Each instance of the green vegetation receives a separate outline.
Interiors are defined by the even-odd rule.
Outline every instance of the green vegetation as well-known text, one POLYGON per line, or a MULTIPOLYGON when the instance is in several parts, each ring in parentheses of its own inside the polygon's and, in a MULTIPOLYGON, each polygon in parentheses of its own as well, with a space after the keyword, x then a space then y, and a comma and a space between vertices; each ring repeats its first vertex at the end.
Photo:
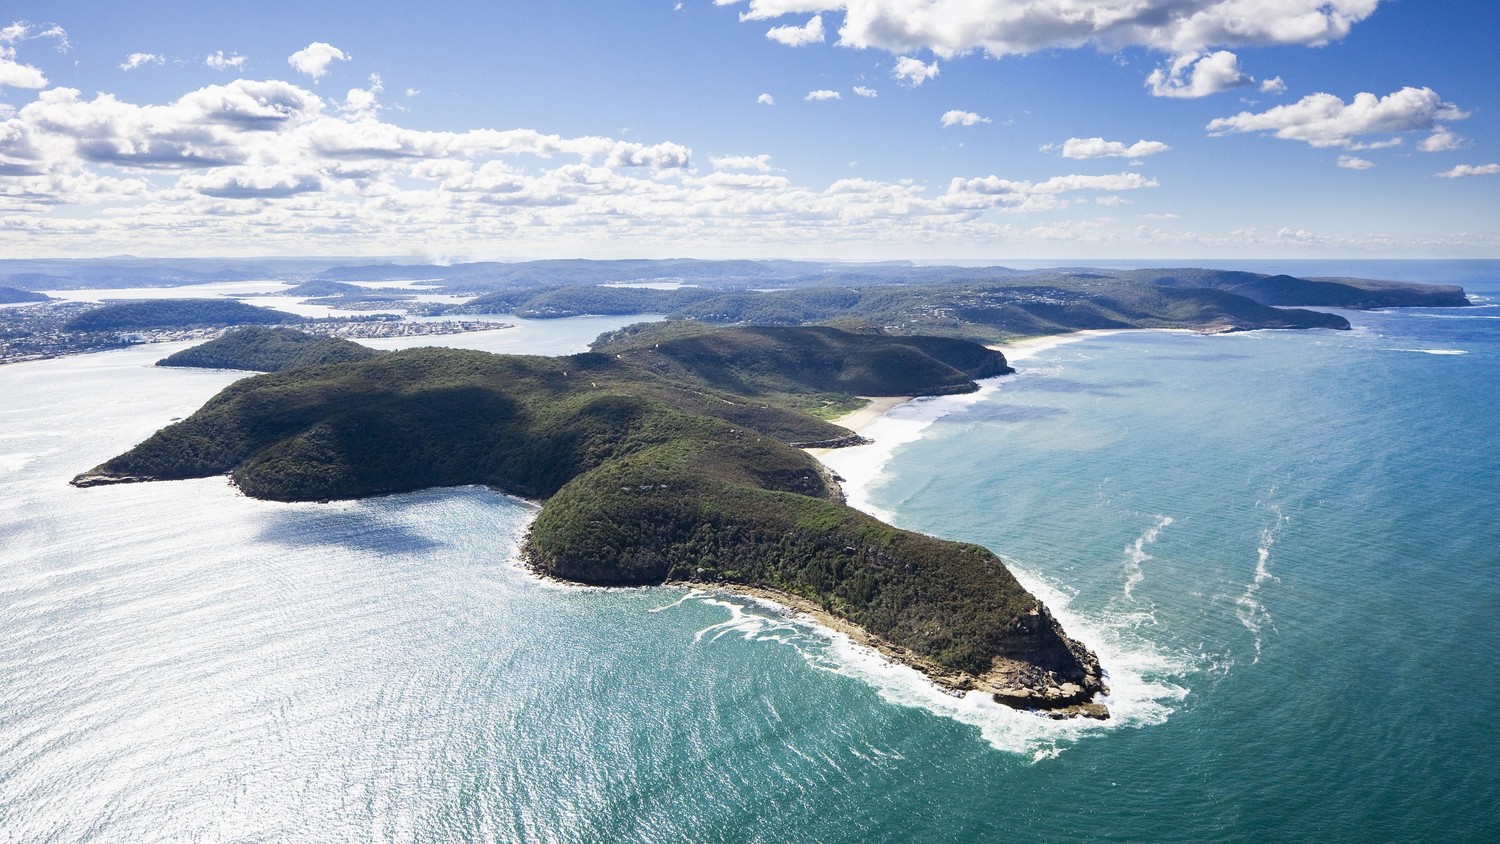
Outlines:
POLYGON ((64 330, 82 332, 131 331, 277 324, 305 322, 305 317, 225 299, 163 299, 109 304, 80 314, 63 325, 64 330))
POLYGON ((0 285, 0 304, 7 304, 27 302, 43 302, 48 301, 50 297, 45 294, 0 285))
POLYGON ((1146 270, 1123 272, 1121 276, 1163 286, 1186 289, 1211 288, 1243 296, 1261 304, 1279 306, 1315 306, 1360 309, 1391 307, 1462 307, 1470 304, 1461 287, 1345 278, 1299 278, 1286 275, 1266 275, 1254 273, 1193 269, 1180 270, 1146 270))
POLYGON ((1092 274, 1055 274, 974 281, 842 287, 809 287, 766 292, 687 288, 663 290, 593 286, 541 287, 505 290, 475 298, 467 303, 434 309, 446 313, 510 313, 529 318, 555 318, 591 314, 658 314, 716 324, 799 325, 822 323, 856 330, 909 335, 944 335, 986 340, 1000 340, 1083 329, 1176 327, 1206 330, 1239 330, 1257 328, 1348 328, 1347 319, 1321 312, 1270 307, 1239 294, 1209 287, 1178 288, 1145 280, 1092 274))
POLYGON ((180 351, 158 362, 158 366, 194 367, 272 372, 301 367, 361 360, 380 354, 376 350, 344 339, 319 337, 292 329, 251 326, 235 330, 215 340, 180 351))
POLYGON ((526 557, 542 573, 593 584, 644 584, 683 580, 772 588, 811 601, 907 653, 913 662, 959 687, 1019 660, 1027 671, 1003 674, 1008 686, 1020 675, 1041 689, 1075 682, 1089 696, 1103 687, 1096 663, 1053 624, 1036 623, 1046 612, 987 550, 902 531, 848 508, 820 465, 789 442, 834 438, 849 432, 795 409, 832 400, 853 404, 852 390, 885 395, 936 394, 976 389, 972 379, 1009 371, 1002 355, 972 343, 944 338, 855 335, 827 328, 708 329, 686 324, 630 329, 601 339, 593 352, 555 359, 427 348, 383 354, 348 363, 305 367, 248 378, 229 386, 197 412, 76 480, 76 485, 228 474, 249 496, 289 501, 358 497, 438 486, 485 484, 508 493, 547 500, 525 544, 526 557))

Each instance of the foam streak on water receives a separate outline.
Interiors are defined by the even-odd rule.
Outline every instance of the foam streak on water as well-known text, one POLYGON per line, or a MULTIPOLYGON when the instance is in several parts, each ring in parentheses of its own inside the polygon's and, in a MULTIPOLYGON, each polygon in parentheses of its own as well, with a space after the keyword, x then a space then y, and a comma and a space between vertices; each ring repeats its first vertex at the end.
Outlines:
POLYGON ((1134 600, 1133 589, 1146 577, 1142 565, 1153 558, 1145 551, 1145 547, 1156 542, 1162 530, 1173 523, 1173 519, 1169 516, 1158 515, 1153 525, 1145 530, 1125 551, 1124 567, 1126 576, 1123 592, 1126 600, 1134 600))
POLYGON ((1268 567, 1272 548, 1280 531, 1289 523, 1288 517, 1283 514, 1279 505, 1269 504, 1267 508, 1271 514, 1271 520, 1261 531, 1252 578, 1236 601, 1236 616, 1240 622, 1252 635, 1255 653, 1254 662, 1259 662, 1262 652, 1262 632, 1266 628, 1274 629, 1273 619, 1270 613, 1259 599, 1260 592, 1267 582, 1277 580, 1268 567))

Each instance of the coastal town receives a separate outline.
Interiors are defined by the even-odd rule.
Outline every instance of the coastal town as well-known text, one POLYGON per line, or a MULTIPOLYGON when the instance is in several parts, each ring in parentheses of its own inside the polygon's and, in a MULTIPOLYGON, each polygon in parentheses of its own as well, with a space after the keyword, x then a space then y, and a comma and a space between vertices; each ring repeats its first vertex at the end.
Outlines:
MULTIPOLYGON (((104 331, 81 331, 67 327, 72 320, 101 306, 94 303, 72 302, 49 302, 0 308, 0 365, 122 348, 139 344, 214 340, 237 326, 191 326, 104 331)), ((313 335, 356 340, 397 337, 432 336, 509 328, 509 323, 481 320, 451 320, 411 321, 398 314, 381 313, 350 317, 318 319, 286 324, 291 328, 313 335)))

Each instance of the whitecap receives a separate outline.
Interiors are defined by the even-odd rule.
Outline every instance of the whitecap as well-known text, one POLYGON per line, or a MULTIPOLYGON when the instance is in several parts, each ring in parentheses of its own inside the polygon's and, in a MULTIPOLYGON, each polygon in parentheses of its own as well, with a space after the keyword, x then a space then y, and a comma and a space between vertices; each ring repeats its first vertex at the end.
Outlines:
POLYGON ((1123 592, 1126 600, 1133 600, 1133 590, 1145 577, 1142 564, 1154 558, 1145 551, 1145 547, 1156 542, 1161 530, 1173 523, 1173 517, 1162 515, 1156 515, 1154 524, 1137 537, 1132 544, 1125 549, 1124 569, 1126 577, 1123 592))
POLYGON ((1275 504, 1268 506, 1274 517, 1272 522, 1261 530, 1259 544, 1256 551, 1257 557, 1252 579, 1246 586, 1244 591, 1236 600, 1236 616, 1240 622, 1252 635, 1255 654, 1251 664, 1258 662, 1262 649, 1262 630, 1269 626, 1274 630, 1274 619, 1259 598, 1259 594, 1265 582, 1278 580, 1269 568, 1271 550, 1280 531, 1290 521, 1275 504))
POLYGON ((1053 720, 1042 715, 1015 710, 995 703, 990 695, 975 690, 958 696, 941 688, 922 673, 819 623, 816 619, 767 599, 733 594, 722 597, 695 591, 671 606, 693 599, 729 610, 729 618, 694 632, 694 643, 711 642, 735 632, 747 640, 792 646, 811 667, 854 679, 870 686, 885 703, 918 709, 974 727, 992 748, 1038 761, 1056 757, 1069 746, 1089 736, 1123 728, 1136 728, 1163 723, 1190 691, 1179 681, 1202 668, 1203 656, 1165 650, 1134 633, 1144 614, 1094 616, 1070 611, 1071 596, 1053 584, 1006 561, 1022 585, 1044 602, 1067 631, 1090 643, 1103 665, 1111 693, 1100 701, 1110 708, 1109 721, 1081 719, 1053 720))
POLYGON ((1432 355, 1453 356, 1470 354, 1467 350, 1453 349, 1428 349, 1406 348, 1390 348, 1384 350, 1387 351, 1422 353, 1432 355))

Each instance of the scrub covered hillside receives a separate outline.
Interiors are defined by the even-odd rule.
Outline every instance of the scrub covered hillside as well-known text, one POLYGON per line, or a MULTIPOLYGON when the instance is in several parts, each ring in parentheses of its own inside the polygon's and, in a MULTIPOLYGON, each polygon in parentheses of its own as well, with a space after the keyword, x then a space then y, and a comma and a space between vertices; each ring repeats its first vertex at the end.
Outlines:
POLYGON ((188 418, 74 480, 77 485, 229 475, 250 496, 289 502, 347 498, 474 483, 545 501, 522 551, 540 572, 592 585, 696 581, 772 589, 809 602, 862 628, 893 653, 953 688, 984 688, 1009 704, 1102 716, 1102 707, 1088 702, 1104 688, 1096 658, 1072 639, 988 550, 899 530, 844 505, 837 485, 813 458, 788 443, 835 439, 849 432, 802 410, 856 402, 853 389, 875 395, 939 394, 977 390, 974 379, 1010 372, 1003 355, 970 342, 941 338, 858 335, 827 328, 764 328, 616 338, 587 353, 554 359, 428 348, 389 353, 354 362, 296 368, 236 381, 188 418))

